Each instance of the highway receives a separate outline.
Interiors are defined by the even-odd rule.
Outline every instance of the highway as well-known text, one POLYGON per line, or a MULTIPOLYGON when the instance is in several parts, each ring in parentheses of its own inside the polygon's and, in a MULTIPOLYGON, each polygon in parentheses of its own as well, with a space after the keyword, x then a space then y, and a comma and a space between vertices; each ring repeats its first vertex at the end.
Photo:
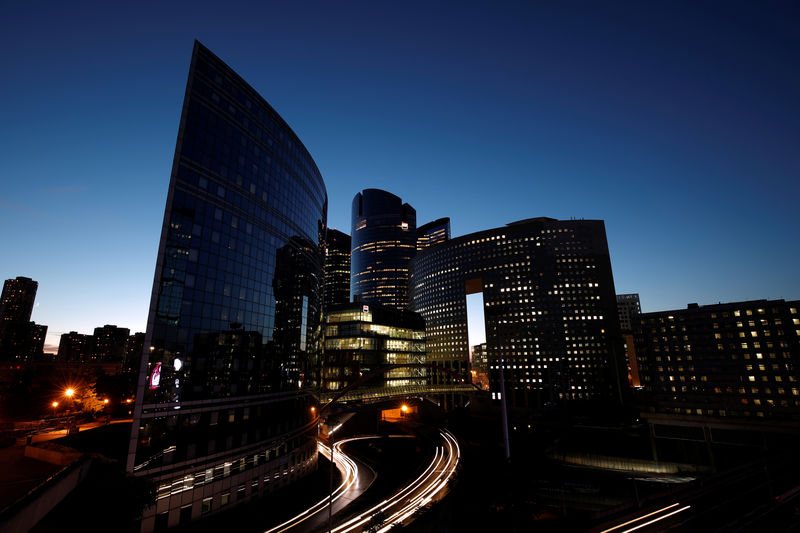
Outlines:
MULTIPOLYGON (((421 474, 395 491, 390 497, 350 518, 341 511, 367 490, 376 477, 376 473, 368 466, 343 450, 343 445, 351 441, 380 438, 376 436, 365 436, 342 439, 334 444, 333 457, 335 465, 342 475, 342 481, 332 493, 332 533, 360 533, 377 524, 379 532, 386 532, 396 524, 406 524, 412 521, 415 513, 420 509, 439 500, 446 494, 449 481, 453 478, 460 460, 461 454, 457 440, 448 430, 439 430, 434 455, 421 474)), ((329 512, 329 498, 325 498, 311 506, 294 517, 266 531, 270 533, 322 531, 327 524, 329 512)), ((320 452, 327 457, 331 457, 331 451, 325 444, 319 443, 320 452)), ((406 435, 396 435, 389 438, 410 438, 406 435)))

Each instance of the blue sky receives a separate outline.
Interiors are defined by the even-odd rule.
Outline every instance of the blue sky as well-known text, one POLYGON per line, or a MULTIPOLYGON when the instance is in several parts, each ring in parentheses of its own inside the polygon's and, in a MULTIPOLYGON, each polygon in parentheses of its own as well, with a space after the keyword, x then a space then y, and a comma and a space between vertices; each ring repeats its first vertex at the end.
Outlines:
POLYGON ((800 196, 800 11, 789 2, 551 2, 413 2, 149 3, 130 5, 8 2, 0 19, 0 181, 0 277, 30 276, 40 283, 33 319, 49 326, 48 343, 55 344, 59 333, 112 323, 139 331, 145 328, 161 222, 193 39, 201 41, 236 70, 278 110, 308 148, 322 172, 329 194, 329 225, 349 232, 349 205, 354 194, 367 186, 388 189, 416 207, 420 223, 449 215, 455 236, 535 216, 605 219, 617 292, 639 292, 645 311, 757 298, 800 298, 797 200, 800 196))

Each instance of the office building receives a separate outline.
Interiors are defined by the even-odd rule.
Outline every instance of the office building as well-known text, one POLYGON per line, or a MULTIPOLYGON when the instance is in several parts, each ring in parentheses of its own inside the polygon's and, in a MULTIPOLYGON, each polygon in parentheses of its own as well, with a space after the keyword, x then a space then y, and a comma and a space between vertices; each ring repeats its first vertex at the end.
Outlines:
POLYGON ((641 386, 641 382, 638 370, 638 365, 633 331, 638 325, 639 317, 641 313, 641 308, 638 294, 619 294, 617 297, 617 306, 624 349, 627 363, 628 375, 628 382, 631 387, 637 388, 641 386))
MULTIPOLYGON (((325 313, 325 361, 323 373, 323 385, 326 390, 341 390, 384 365, 425 364, 425 321, 419 314, 406 310, 372 304, 351 303, 334 306, 325 313)), ((426 385, 427 369, 410 367, 392 369, 370 381, 365 387, 392 389, 413 385, 426 385)))
POLYGON ((632 332, 641 312, 640 300, 638 294, 618 294, 616 298, 620 324, 620 328, 622 332, 632 332))
POLYGON ((425 224, 417 228, 417 250, 418 252, 430 246, 444 242, 450 239, 450 219, 446 217, 425 224))
POLYGON ((157 487, 156 503, 144 512, 141 527, 144 532, 184 524, 261 496, 305 475, 316 467, 315 423, 310 408, 315 401, 307 388, 318 382, 321 329, 322 258, 319 245, 326 224, 327 194, 320 172, 306 148, 276 111, 237 74, 197 41, 192 55, 167 199, 142 357, 127 466, 130 473, 151 478, 157 487))
POLYGON ((650 411, 663 414, 758 419, 800 418, 800 301, 768 300, 749 301, 708 305, 689 304, 686 309, 642 313, 640 327, 635 334, 639 369, 644 389, 651 401, 650 411))
POLYGON ((398 309, 408 308, 407 290, 410 262, 416 251, 417 234, 415 209, 395 195, 379 189, 366 189, 355 195, 352 203, 351 298, 353 302, 391 306, 398 309))
POLYGON ((499 397, 500 368, 502 364, 508 402, 511 406, 526 409, 590 400, 620 403, 624 376, 624 365, 616 306, 614 285, 603 221, 596 220, 556 220, 548 218, 534 218, 455 238, 422 251, 413 259, 410 288, 412 308, 425 318, 427 358, 467 378, 469 370, 469 344, 467 296, 481 294, 482 303, 475 312, 483 311, 491 392, 495 399, 499 397))
POLYGON ((337 304, 350 303, 351 243, 350 236, 340 231, 329 228, 326 233, 325 246, 324 272, 325 276, 324 301, 326 309, 337 304))

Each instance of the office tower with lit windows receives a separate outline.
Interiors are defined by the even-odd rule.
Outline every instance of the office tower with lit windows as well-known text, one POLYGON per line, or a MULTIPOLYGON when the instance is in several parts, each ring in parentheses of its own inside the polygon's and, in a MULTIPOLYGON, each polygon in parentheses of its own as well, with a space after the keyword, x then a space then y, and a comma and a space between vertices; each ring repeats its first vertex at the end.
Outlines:
POLYGON ((641 310, 639 295, 635 294, 620 294, 616 296, 621 331, 627 364, 629 385, 637 388, 641 386, 641 382, 638 370, 638 363, 636 357, 636 351, 633 330, 637 327, 641 310))
MULTIPOLYGON (((425 321, 418 313, 374 304, 351 303, 338 305, 327 310, 325 318, 325 363, 323 369, 323 387, 327 390, 341 390, 381 367, 387 365, 425 364, 425 321)), ((397 390, 409 386, 422 386, 427 384, 427 369, 418 367, 393 369, 370 380, 367 387, 397 390)))
POLYGON ((416 252, 417 234, 415 209, 392 193, 378 189, 366 189, 355 195, 352 203, 351 298, 353 302, 391 306, 401 310, 408 307, 407 289, 410 263, 416 252))
POLYGON ((467 308, 467 295, 481 294, 491 392, 494 399, 500 397, 499 377, 502 364, 507 399, 511 407, 534 409, 550 405, 603 400, 617 405, 622 399, 624 360, 620 338, 613 279, 603 220, 556 220, 548 218, 534 218, 455 238, 422 251, 413 259, 410 289, 412 308, 425 318, 427 358, 468 378, 469 367, 469 340, 467 308))
POLYGON ((430 246, 444 242, 450 239, 450 218, 445 217, 425 224, 417 228, 417 251, 420 251, 430 246))
POLYGON ((165 210, 139 376, 127 467, 134 476, 147 476, 156 483, 156 502, 143 513, 142 532, 182 525, 261 496, 301 477, 316 467, 315 423, 309 410, 314 401, 307 387, 318 383, 321 332, 322 256, 319 245, 326 224, 327 194, 320 172, 306 148, 276 111, 236 73, 197 41, 193 50, 165 210))
POLYGON ((800 419, 800 301, 756 300, 708 305, 689 304, 686 309, 643 313, 635 335, 640 375, 653 412, 667 415, 721 417, 727 419, 800 419))
POLYGON ((326 233, 324 253, 324 273, 325 277, 324 292, 324 305, 325 309, 337 304, 350 303, 351 241, 350 236, 338 230, 329 228, 326 233))

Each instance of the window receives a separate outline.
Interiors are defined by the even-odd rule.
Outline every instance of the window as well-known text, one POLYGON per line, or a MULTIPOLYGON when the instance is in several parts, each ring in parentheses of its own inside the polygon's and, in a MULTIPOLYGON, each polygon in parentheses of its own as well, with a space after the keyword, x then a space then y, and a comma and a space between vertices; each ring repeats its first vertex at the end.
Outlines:
POLYGON ((202 502, 202 514, 207 514, 211 512, 212 508, 213 497, 207 497, 209 498, 204 498, 202 502))

